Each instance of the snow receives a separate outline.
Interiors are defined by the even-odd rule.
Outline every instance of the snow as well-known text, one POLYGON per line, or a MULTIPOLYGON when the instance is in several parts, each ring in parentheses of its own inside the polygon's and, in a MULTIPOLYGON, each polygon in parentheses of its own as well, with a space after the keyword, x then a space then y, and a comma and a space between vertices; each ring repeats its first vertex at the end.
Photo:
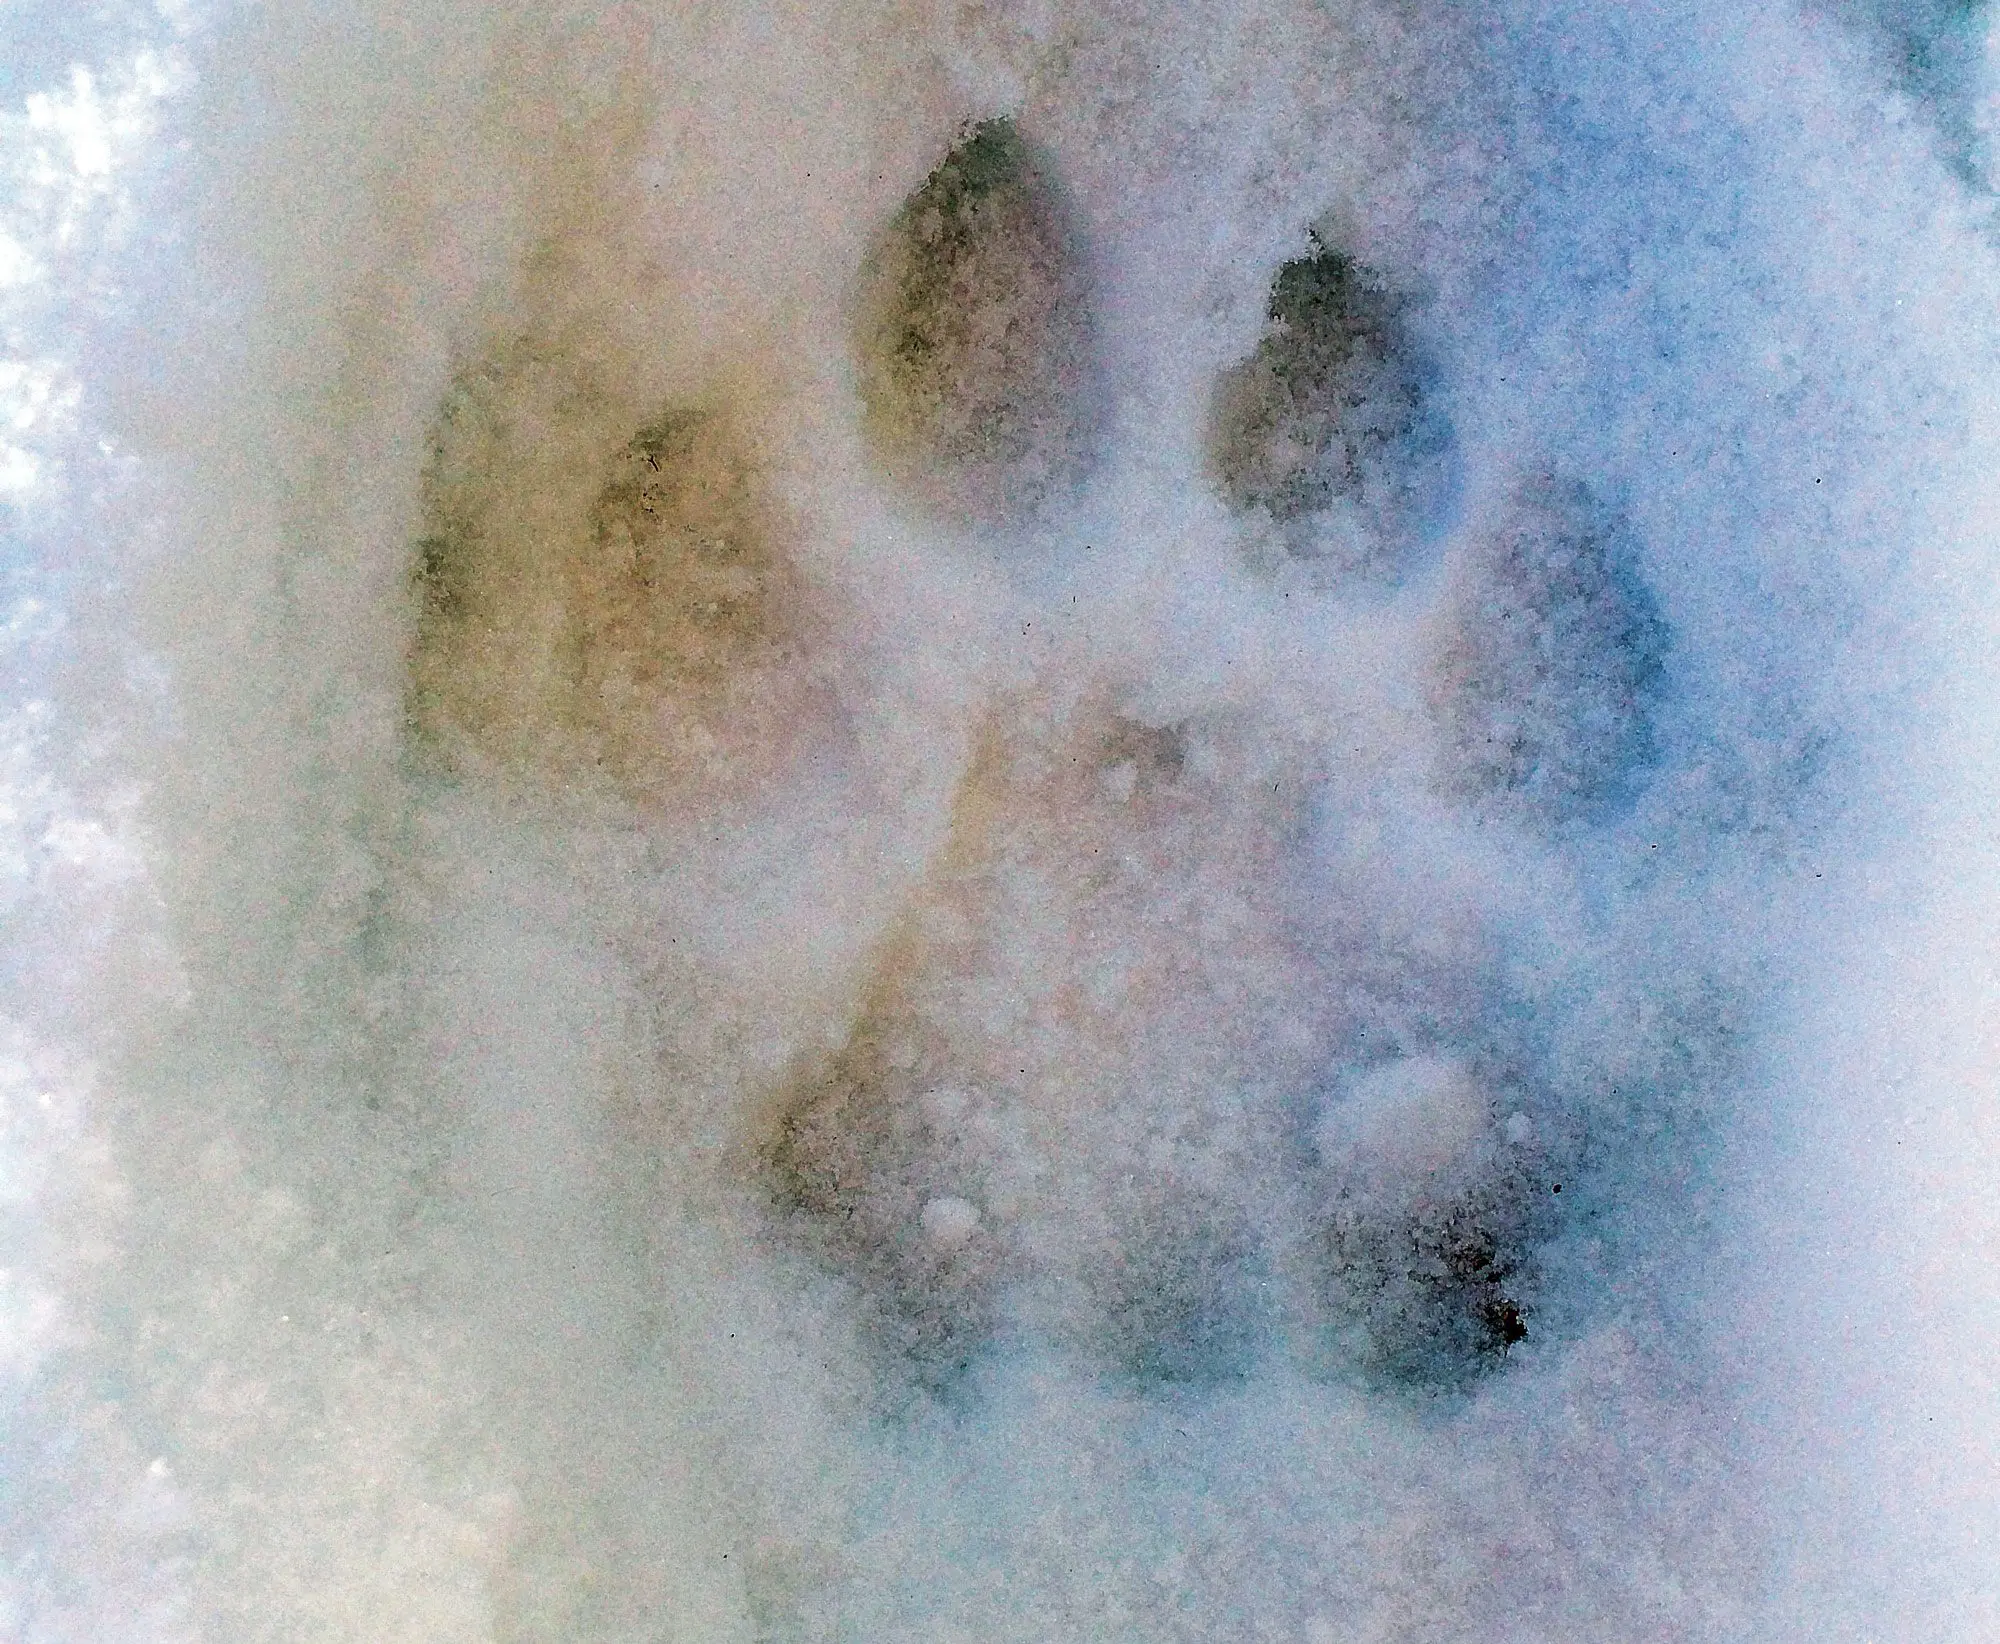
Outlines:
POLYGON ((2000 1093, 1996 1093, 1996 315, 1992 20, 1940 4, 960 4, 139 6, 113 1, 0 18, 0 460, 7 686, 0 722, 0 1637, 27 1640, 1985 1640, 2000 1630, 2000 1093))

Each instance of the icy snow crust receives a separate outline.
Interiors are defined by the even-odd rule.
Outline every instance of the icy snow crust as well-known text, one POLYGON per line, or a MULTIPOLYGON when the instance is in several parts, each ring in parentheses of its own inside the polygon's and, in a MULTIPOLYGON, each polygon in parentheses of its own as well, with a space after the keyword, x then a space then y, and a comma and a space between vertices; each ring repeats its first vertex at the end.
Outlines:
POLYGON ((13 377, 7 1004, 0 1141, 0 1636, 30 1640, 1489 1640, 1991 1638, 1996 1611, 1992 761, 1994 268, 1971 26, 1932 10, 1800 15, 1782 6, 1253 4, 174 10, 133 70, 127 191, 56 198, 46 144, 105 101, 87 80, 10 126, 13 377), (1909 40, 1950 38, 1952 74, 1912 69, 1909 40))

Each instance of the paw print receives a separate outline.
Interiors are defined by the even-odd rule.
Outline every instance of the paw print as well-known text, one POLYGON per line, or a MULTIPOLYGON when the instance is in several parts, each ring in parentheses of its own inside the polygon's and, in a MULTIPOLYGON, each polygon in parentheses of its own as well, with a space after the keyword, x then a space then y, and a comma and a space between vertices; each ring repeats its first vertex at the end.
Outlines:
MULTIPOLYGON (((1331 814, 1364 799, 1390 830, 1493 829, 1546 856, 1622 813, 1655 769, 1671 646, 1630 525, 1585 484, 1535 470, 1489 479, 1463 525, 1441 526, 1456 441, 1415 298, 1319 229, 1272 275, 1265 332, 1212 386, 1203 479, 1236 534, 1244 580, 1274 575, 1269 550, 1309 568, 1308 600, 1394 596, 1413 614, 1406 730, 1423 780, 1360 796, 1323 730, 1221 695, 1193 700, 1116 652, 1084 644, 987 693, 936 851, 872 951, 838 1041, 796 1057, 745 1124, 754 1190, 772 1234, 847 1287, 885 1377, 943 1393, 1010 1338, 1044 1344, 1141 1393, 1225 1386, 1281 1354, 1313 1373, 1428 1394, 1471 1388, 1544 1332, 1543 1299, 1589 1199, 1592 1107, 1608 1074, 1554 1053, 1548 999, 1398 933, 1324 849, 1331 814)), ((780 801, 803 750, 828 741, 845 715, 835 602, 808 571, 754 435, 755 402, 728 389, 641 405, 545 340, 523 339, 464 372, 439 418, 416 556, 410 721, 446 766, 511 791, 588 795, 644 814, 780 801)), ((1087 233, 1061 187, 1059 165, 1006 118, 970 125, 873 235, 854 274, 852 418, 885 505, 1003 566, 1026 531, 1057 528, 1091 486, 1111 436, 1087 233)))
POLYGON ((1554 1230, 1538 1185, 1548 1166, 1529 1144, 1534 1130, 1524 1113, 1499 1124, 1493 1073, 1461 1057, 1433 1053, 1403 1056, 1348 1075, 1318 1121, 1312 1143, 1325 1180, 1314 1228, 1314 1253, 1325 1280, 1330 1333, 1341 1356, 1392 1382, 1427 1387, 1457 1387, 1501 1365, 1509 1349, 1528 1335, 1536 1246, 1554 1230))
POLYGON ((1216 388, 1210 434, 1211 464, 1217 488, 1233 509, 1267 517, 1292 557, 1326 561, 1337 574, 1393 574, 1443 489, 1452 441, 1448 422, 1430 401, 1430 370, 1406 321, 1407 302, 1378 276, 1313 235, 1311 255, 1282 265, 1271 286, 1268 328, 1251 355, 1226 373, 1216 388))
POLYGON ((977 124, 950 152, 875 238, 864 265, 855 341, 864 432, 878 462, 904 493, 944 519, 963 525, 999 526, 1039 511, 1073 489, 1094 466, 1103 430, 1090 283, 1068 207, 1042 159, 1007 119, 977 124))
POLYGON ((1668 632, 1638 571, 1628 528, 1582 486, 1542 478, 1524 485, 1461 568, 1433 663, 1430 699, 1447 744, 1447 783, 1468 799, 1503 799, 1553 821, 1588 813, 1633 792, 1657 756, 1653 714, 1665 672, 1668 632))
POLYGON ((616 448, 580 448, 582 429, 602 423, 606 393, 579 367, 527 342, 502 351, 460 380, 439 421, 427 481, 416 581, 419 608, 411 678, 411 717, 429 744, 455 763, 605 786, 651 807, 725 798, 774 780, 825 723, 828 693, 810 662, 814 601, 786 547, 787 522, 766 488, 740 413, 724 392, 659 407, 616 448))
POLYGON ((849 1040, 829 1058, 810 1060, 788 1080, 763 1157, 774 1198, 795 1236, 856 1277, 887 1345, 932 1384, 960 1374, 1001 1328, 1028 1328, 1139 1382, 1201 1381, 1241 1372, 1259 1323, 1253 1272, 1275 1212, 1256 1191, 1283 1139, 1275 1102, 1244 1108, 1245 1088, 1303 1077, 1310 1065, 1311 959, 1288 941, 1276 893, 1282 884, 1287 805, 1244 767, 1255 754, 1230 725, 1147 724, 1098 699, 1029 698, 997 704, 956 800, 952 829, 933 872, 879 958, 849 1040))

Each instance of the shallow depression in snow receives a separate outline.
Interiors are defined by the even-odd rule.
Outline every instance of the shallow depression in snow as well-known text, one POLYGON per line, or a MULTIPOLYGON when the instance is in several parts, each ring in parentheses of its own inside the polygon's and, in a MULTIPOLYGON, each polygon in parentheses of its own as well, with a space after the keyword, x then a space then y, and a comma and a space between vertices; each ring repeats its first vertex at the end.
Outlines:
POLYGON ((1995 296, 1983 14, 1962 6, 1056 4, 362 8, 343 20, 224 8, 12 18, 0 468, 11 518, 0 1169, 0 1634, 28 1639, 821 1640, 1986 1638, 1993 1630, 1994 1409, 1991 754, 1995 296))

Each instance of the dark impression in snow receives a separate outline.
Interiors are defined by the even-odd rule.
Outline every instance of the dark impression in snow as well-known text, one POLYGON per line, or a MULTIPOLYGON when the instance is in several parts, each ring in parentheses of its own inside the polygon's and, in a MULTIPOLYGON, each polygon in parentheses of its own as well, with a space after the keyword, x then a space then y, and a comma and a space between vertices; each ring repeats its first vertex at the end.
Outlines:
POLYGON ((1888 1639, 1947 1644, 2000 1637, 1991 1348, 2000 1324, 1993 1011, 2000 317, 1988 11, 1951 3, 1147 3, 438 5, 54 8, 33 0, 0 23, 0 501, 8 521, 0 841, 0 1638, 126 1644, 248 1639, 499 1644, 1888 1639))

